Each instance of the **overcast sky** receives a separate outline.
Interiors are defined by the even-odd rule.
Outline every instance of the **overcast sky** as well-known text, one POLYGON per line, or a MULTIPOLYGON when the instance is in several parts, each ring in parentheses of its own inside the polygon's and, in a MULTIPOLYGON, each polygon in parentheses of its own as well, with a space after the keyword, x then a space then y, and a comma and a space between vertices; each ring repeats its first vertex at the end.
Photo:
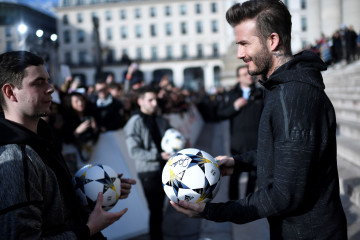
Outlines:
POLYGON ((58 0, 0 0, 0 2, 10 2, 23 4, 44 12, 51 15, 55 15, 54 10, 55 7, 57 6, 58 0))

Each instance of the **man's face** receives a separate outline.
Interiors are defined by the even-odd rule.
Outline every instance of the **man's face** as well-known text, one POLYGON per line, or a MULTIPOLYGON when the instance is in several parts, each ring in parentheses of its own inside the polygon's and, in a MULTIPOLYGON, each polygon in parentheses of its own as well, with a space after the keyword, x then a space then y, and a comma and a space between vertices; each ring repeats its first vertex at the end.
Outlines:
POLYGON ((95 90, 97 94, 98 98, 103 100, 104 99, 108 96, 108 91, 106 83, 96 83, 95 86, 95 90))
POLYGON ((235 26, 235 39, 238 46, 237 57, 245 62, 248 68, 249 75, 267 75, 270 70, 273 63, 272 56, 265 43, 262 42, 257 31, 256 24, 256 20, 246 20, 235 26))
POLYGON ((25 76, 22 82, 22 89, 14 88, 13 93, 16 98, 16 111, 19 116, 30 118, 35 118, 39 117, 46 116, 50 113, 50 107, 52 98, 51 94, 54 92, 54 88, 49 82, 49 76, 44 65, 38 66, 30 66, 25 69, 25 76))
POLYGON ((143 98, 139 98, 138 101, 138 103, 140 107, 141 112, 145 113, 143 114, 151 115, 156 111, 157 103, 156 94, 152 92, 148 92, 144 94, 143 98))
POLYGON ((242 87, 247 87, 249 86, 253 83, 251 75, 248 72, 247 67, 241 67, 238 71, 238 81, 242 87))

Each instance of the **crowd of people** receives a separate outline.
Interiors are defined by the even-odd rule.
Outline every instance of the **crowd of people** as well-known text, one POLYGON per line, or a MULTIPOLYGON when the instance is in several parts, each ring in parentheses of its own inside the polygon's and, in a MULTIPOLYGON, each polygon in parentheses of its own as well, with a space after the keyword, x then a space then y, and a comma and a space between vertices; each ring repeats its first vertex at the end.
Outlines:
POLYGON ((322 59, 328 66, 341 62, 342 60, 346 60, 347 65, 348 64, 360 58, 360 32, 358 35, 355 31, 352 25, 348 26, 343 24, 340 29, 336 30, 331 37, 321 34, 321 38, 317 40, 315 45, 310 45, 304 49, 309 49, 320 56, 322 59))
MULTIPOLYGON (((78 162, 88 163, 100 133, 124 128, 129 155, 133 158, 143 188, 150 212, 149 226, 151 239, 162 240, 161 226, 164 194, 161 184, 161 169, 170 155, 161 149, 160 142, 165 131, 171 126, 163 114, 185 112, 191 104, 196 104, 206 121, 231 120, 231 156, 216 156, 222 175, 234 175, 234 182, 238 182, 239 173, 246 171, 255 176, 244 199, 239 199, 236 184, 230 187, 230 201, 222 203, 190 203, 186 201, 170 202, 175 210, 190 217, 199 217, 218 222, 246 223, 262 218, 268 218, 271 239, 347 239, 346 219, 340 199, 336 147, 336 121, 334 109, 324 90, 324 84, 321 74, 333 60, 338 61, 344 58, 349 62, 355 59, 353 40, 355 36, 350 27, 344 30, 340 52, 335 49, 336 42, 329 43, 324 36, 316 48, 293 55, 291 51, 291 15, 281 0, 258 0, 235 4, 226 12, 226 20, 233 27, 238 48, 237 57, 245 62, 247 66, 237 68, 238 84, 229 92, 223 90, 215 95, 207 95, 204 91, 196 93, 174 86, 165 74, 160 81, 146 84, 136 63, 129 64, 122 83, 115 82, 112 75, 98 76, 93 86, 83 86, 77 78, 68 77, 61 86, 52 86, 42 58, 30 52, 22 51, 9 52, 0 55, 1 84, 0 104, 4 114, 0 119, 0 128, 3 135, 0 146, 0 187, 9 191, 0 191, 0 219, 2 223, 0 234, 7 239, 38 238, 67 239, 105 239, 100 231, 118 220, 126 213, 127 209, 117 212, 106 212, 101 207, 103 195, 99 193, 96 206, 91 213, 84 212, 76 199, 70 178, 78 168, 78 162), (327 59, 326 47, 330 50, 331 60, 327 59), (348 37, 352 44, 347 43, 348 37)), ((132 185, 137 182, 133 179, 122 179, 122 198, 127 198, 132 185)))

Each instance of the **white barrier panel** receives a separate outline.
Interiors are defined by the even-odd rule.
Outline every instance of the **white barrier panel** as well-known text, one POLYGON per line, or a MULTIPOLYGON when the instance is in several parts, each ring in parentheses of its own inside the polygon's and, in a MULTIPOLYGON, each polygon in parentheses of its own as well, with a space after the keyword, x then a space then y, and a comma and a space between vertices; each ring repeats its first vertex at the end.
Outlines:
POLYGON ((197 109, 194 105, 190 105, 189 109, 186 113, 180 114, 174 113, 168 114, 165 116, 169 121, 171 126, 175 128, 180 131, 183 135, 189 142, 191 146, 193 146, 198 138, 204 124, 204 121, 201 115, 197 109))
POLYGON ((111 211, 120 211, 125 208, 128 208, 128 212, 119 220, 102 231, 105 236, 109 239, 126 239, 149 232, 148 231, 148 222, 149 214, 146 202, 141 188, 141 184, 137 177, 136 171, 133 163, 127 152, 125 139, 123 131, 119 130, 120 131, 112 131, 101 134, 95 147, 94 152, 89 163, 94 164, 104 164, 109 166, 119 173, 123 173, 125 178, 133 178, 137 180, 137 184, 132 187, 130 195, 127 199, 120 199, 111 211))
MULTIPOLYGON (((136 178, 137 184, 132 187, 131 193, 127 199, 121 200, 109 211, 120 211, 125 208, 129 209, 127 213, 119 220, 107 228, 102 231, 108 239, 126 239, 143 234, 148 232, 148 225, 149 213, 140 180, 138 178, 134 163, 128 153, 124 131, 122 129, 117 131, 111 131, 101 134, 98 140, 91 158, 89 162, 85 163, 78 162, 79 166, 87 164, 104 164, 109 166, 119 173, 123 173, 125 178, 136 178)), ((202 117, 195 106, 192 105, 186 113, 182 114, 170 114, 166 116, 172 126, 180 131, 193 147, 201 131, 204 124, 202 117)))

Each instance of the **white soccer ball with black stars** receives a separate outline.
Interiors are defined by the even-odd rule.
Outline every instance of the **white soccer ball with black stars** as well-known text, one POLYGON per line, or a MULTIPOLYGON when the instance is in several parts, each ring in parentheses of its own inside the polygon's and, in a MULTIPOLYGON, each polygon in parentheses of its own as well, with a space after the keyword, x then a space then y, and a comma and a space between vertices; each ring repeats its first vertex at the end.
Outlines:
POLYGON ((181 134, 181 132, 174 128, 170 128, 166 130, 163 137, 161 141, 161 147, 163 151, 168 153, 173 154, 182 149, 185 147, 186 141, 185 137, 181 134))
POLYGON ((121 182, 119 178, 117 173, 109 166, 100 164, 96 165, 88 164, 81 168, 74 176, 72 180, 75 190, 76 194, 79 199, 81 204, 86 210, 90 211, 94 208, 99 192, 103 192, 103 201, 102 208, 107 211, 114 207, 118 200, 120 196, 121 192, 121 182))
POLYGON ((214 198, 219 188, 220 184, 221 176, 219 167, 215 159, 211 155, 204 151, 194 148, 186 148, 173 155, 167 162, 162 173, 162 181, 164 190, 169 199, 176 203, 180 200, 184 200, 198 203, 203 202, 207 202, 214 198))

